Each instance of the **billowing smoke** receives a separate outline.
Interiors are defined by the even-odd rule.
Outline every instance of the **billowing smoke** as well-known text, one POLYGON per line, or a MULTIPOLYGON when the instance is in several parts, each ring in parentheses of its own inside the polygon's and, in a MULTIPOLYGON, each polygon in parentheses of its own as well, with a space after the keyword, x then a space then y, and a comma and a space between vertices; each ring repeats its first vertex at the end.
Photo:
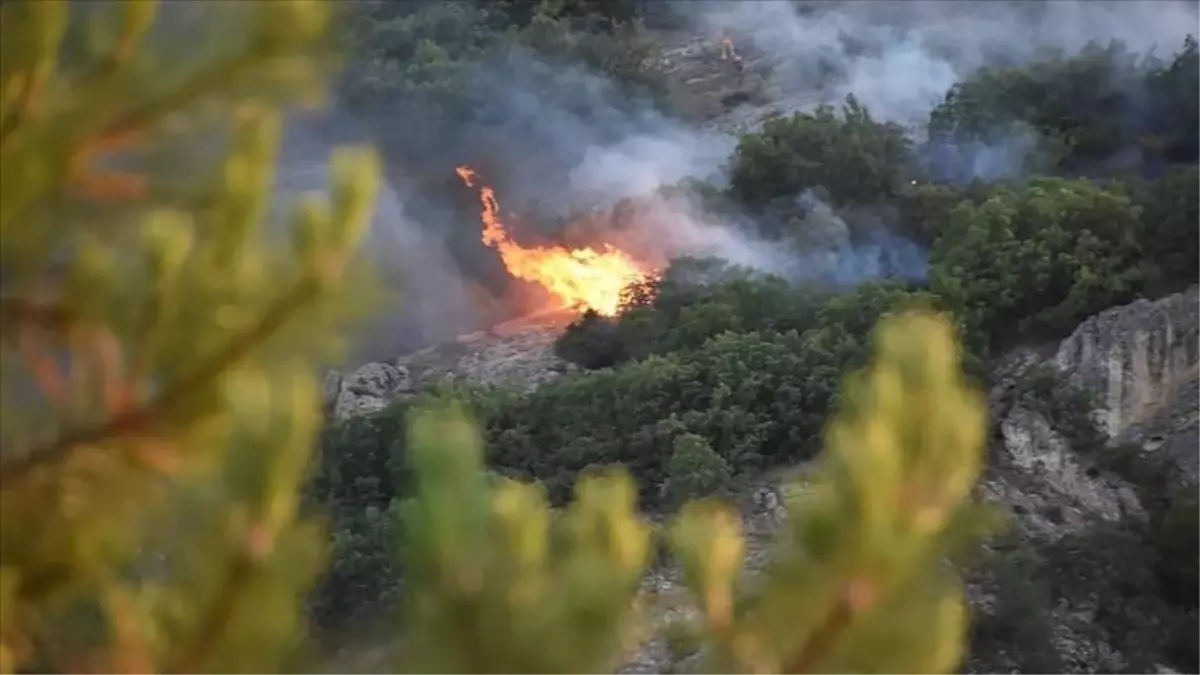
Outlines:
MULTIPOLYGON (((386 181, 380 188, 371 223, 360 253, 370 264, 392 299, 399 300, 394 306, 385 306, 357 334, 351 345, 351 360, 358 361, 387 358, 474 327, 474 315, 464 280, 442 242, 408 216, 397 191, 386 181)), ((337 143, 365 142, 363 131, 350 119, 335 112, 326 115, 294 119, 289 123, 279 159, 276 177, 276 202, 282 209, 303 193, 329 193, 329 156, 337 143)))
MULTIPOLYGON (((455 165, 470 164, 493 186, 518 240, 563 240, 551 225, 573 212, 609 212, 609 224, 618 222, 617 203, 692 178, 721 186, 735 136, 672 118, 603 77, 578 65, 551 63, 515 46, 479 67, 472 77, 473 114, 462 119, 433 115, 400 98, 382 105, 366 125, 387 156, 392 184, 383 192, 367 252, 405 291, 404 310, 371 330, 370 356, 393 356, 420 343, 439 341, 481 326, 481 286, 498 298, 507 293, 495 254, 478 243, 478 199, 454 180, 455 165)), ((753 2, 694 0, 676 8, 690 17, 686 31, 714 44, 721 30, 727 30, 752 68, 766 70, 769 106, 749 113, 789 113, 854 95, 878 118, 910 125, 919 136, 921 123, 954 83, 982 65, 1022 63, 1053 49, 1071 52, 1096 39, 1118 38, 1134 50, 1170 53, 1197 22, 1195 2, 1009 2, 801 3, 772 0, 753 2)), ((795 279, 851 283, 886 275, 920 279, 926 271, 922 249, 893 236, 883 213, 879 225, 850 236, 844 218, 807 193, 795 204, 804 219, 825 221, 829 241, 795 248, 761 240, 746 216, 710 213, 692 199, 651 197, 630 226, 590 229, 590 239, 573 243, 612 243, 655 264, 677 256, 718 257, 795 279)), ((948 173, 995 180, 1020 170, 1034 136, 1017 133, 1002 142, 968 148, 948 146, 931 150, 948 173)), ((291 148, 283 172, 291 181, 323 180, 324 137, 307 150, 291 148)))
MULTIPOLYGON (((726 29, 738 43, 741 51, 770 70, 767 84, 776 110, 804 110, 820 104, 836 104, 852 93, 877 118, 908 125, 920 139, 928 111, 943 100, 947 89, 981 67, 1020 65, 1055 53, 1074 54, 1093 42, 1119 41, 1135 53, 1169 57, 1200 22, 1200 4, 1189 0, 1133 2, 1090 0, 959 2, 916 0, 905 2, 843 2, 768 0, 756 2, 700 0, 692 4, 692 19, 712 35, 726 29)), ((1034 168, 1028 164, 1037 141, 1028 129, 1016 128, 1004 136, 961 146, 944 141, 928 149, 935 175, 954 182, 976 178, 990 180, 1021 175, 1034 168)))
POLYGON ((948 3, 934 0, 914 0, 907 2, 792 2, 785 0, 750 2, 701 0, 693 3, 695 20, 713 34, 727 29, 743 50, 755 50, 771 65, 773 82, 786 99, 776 105, 797 110, 820 103, 835 103, 852 93, 880 119, 919 125, 955 82, 984 66, 1017 65, 1054 52, 1075 53, 1093 41, 1118 40, 1137 53, 1157 51, 1164 57, 1178 48, 1200 19, 1197 3, 1184 0, 1130 3, 1101 0, 1012 1, 948 3))
MULTIPOLYGON (((492 174, 507 204, 519 204, 533 200, 549 213, 594 208, 627 197, 643 194, 690 177, 702 180, 721 180, 723 165, 736 145, 736 138, 728 134, 705 130, 664 115, 648 100, 634 98, 611 81, 580 66, 563 64, 548 65, 523 48, 512 47, 503 61, 489 65, 476 74, 476 84, 489 106, 488 116, 498 121, 486 128, 488 148, 499 154, 497 168, 486 172, 492 174)), ((469 156, 480 148, 465 148, 460 151, 469 156)))
POLYGON ((860 209, 853 214, 860 236, 852 237, 851 228, 840 214, 807 189, 794 202, 802 215, 804 228, 815 241, 801 248, 784 276, 795 281, 813 281, 844 285, 853 285, 869 280, 887 277, 919 282, 926 278, 928 263, 926 253, 920 246, 893 234, 887 216, 860 209))

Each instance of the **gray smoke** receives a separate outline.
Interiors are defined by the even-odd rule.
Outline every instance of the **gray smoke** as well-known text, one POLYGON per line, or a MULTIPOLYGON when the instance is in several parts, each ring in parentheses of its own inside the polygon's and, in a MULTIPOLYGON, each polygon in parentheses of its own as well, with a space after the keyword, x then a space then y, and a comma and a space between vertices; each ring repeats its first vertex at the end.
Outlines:
MULTIPOLYGON (((391 296, 388 303, 356 335, 351 345, 351 361, 360 361, 393 357, 410 349, 474 328, 474 317, 463 278, 441 240, 431 235, 429 230, 409 217, 395 188, 386 180, 379 190, 371 223, 360 252, 391 296), (391 299, 401 300, 393 307, 391 299)), ((349 142, 361 143, 367 140, 362 129, 351 119, 334 111, 320 117, 308 116, 291 120, 288 125, 277 166, 275 195, 280 213, 299 196, 306 193, 329 194, 329 156, 336 145, 349 142)))
MULTIPOLYGON (((908 125, 917 139, 923 141, 926 116, 954 84, 980 68, 1019 65, 1057 53, 1074 54, 1091 43, 1120 42, 1135 53, 1168 57, 1200 23, 1200 4, 1187 0, 1131 2, 1088 0, 961 2, 914 0, 906 2, 842 2, 767 0, 752 2, 701 0, 692 4, 693 21, 713 35, 727 29, 741 49, 770 67, 768 86, 785 110, 806 110, 821 104, 836 104, 852 93, 876 118, 908 125)), ((949 180, 991 180, 1020 176, 1032 170, 1037 140, 1027 129, 1014 128, 1006 136, 966 145, 944 144, 928 149, 949 180)))
POLYGON ((951 3, 931 0, 896 2, 790 2, 786 0, 747 2, 700 0, 692 4, 694 21, 714 35, 726 28, 737 43, 761 53, 772 66, 775 86, 788 97, 787 106, 800 109, 822 103, 837 103, 852 93, 879 118, 918 126, 953 84, 981 67, 1020 64, 1054 52, 1075 53, 1093 41, 1118 40, 1137 53, 1159 52, 1164 57, 1178 48, 1189 33, 1195 33, 1200 16, 1197 3, 1177 0, 1134 2, 1087 0, 964 2, 951 3))
MULTIPOLYGON (((476 237, 478 202, 464 187, 454 200, 428 189, 428 175, 442 171, 451 185, 456 164, 472 164, 495 190, 520 242, 551 234, 543 224, 573 212, 610 209, 623 198, 642 196, 690 177, 721 186, 736 137, 667 117, 648 100, 637 100, 605 78, 580 66, 547 62, 514 45, 502 59, 491 60, 475 73, 474 92, 481 110, 471 122, 438 121, 435 133, 401 120, 429 123, 399 100, 379 106, 382 123, 372 123, 371 136, 385 148, 402 145, 410 150, 388 157, 398 167, 382 197, 366 253, 406 292, 403 312, 380 317, 383 342, 370 348, 373 356, 392 356, 419 343, 438 341, 477 327, 479 302, 473 290, 485 274, 447 252, 446 239, 476 237)), ((695 1, 677 5, 696 29, 714 38, 727 28, 741 52, 770 66, 769 87, 776 111, 789 112, 840 101, 852 93, 878 118, 908 124, 919 138, 925 118, 953 84, 980 66, 1024 63, 1050 50, 1074 51, 1095 40, 1119 39, 1136 51, 1172 52, 1197 22, 1196 3, 1179 2, 884 2, 695 1)), ((674 257, 716 257, 795 279, 850 283, 886 275, 922 279, 926 263, 922 249, 889 234, 885 216, 877 229, 795 250, 751 235, 746 217, 710 213, 688 199, 657 200, 631 228, 597 238, 623 247, 655 264, 674 257)), ((1020 133, 989 146, 940 148, 973 176, 994 180, 1021 170, 1034 136, 1020 133)), ((302 182, 321 179, 328 144, 322 136, 306 150, 292 148, 282 173, 302 182)), ((807 218, 824 218, 835 233, 841 217, 806 194, 796 204, 807 218)), ((478 258, 496 268, 485 250, 478 258)))
POLYGON ((885 277, 919 282, 926 278, 928 267, 927 252, 914 243, 891 233, 887 215, 861 210, 852 213, 860 236, 852 237, 852 230, 843 217, 809 190, 796 197, 795 204, 802 214, 802 230, 809 234, 809 240, 803 243, 782 275, 795 282, 821 282, 839 285, 855 285, 862 282, 885 277))
POLYGON ((721 180, 722 166, 737 143, 731 135, 702 129, 665 116, 650 101, 635 99, 604 77, 579 66, 560 64, 548 65, 523 48, 512 47, 503 61, 479 71, 475 82, 490 104, 489 115, 501 121, 487 129, 491 145, 501 147, 500 175, 492 174, 504 203, 513 205, 534 200, 550 213, 597 208, 623 198, 647 193, 689 177, 704 180, 721 180))

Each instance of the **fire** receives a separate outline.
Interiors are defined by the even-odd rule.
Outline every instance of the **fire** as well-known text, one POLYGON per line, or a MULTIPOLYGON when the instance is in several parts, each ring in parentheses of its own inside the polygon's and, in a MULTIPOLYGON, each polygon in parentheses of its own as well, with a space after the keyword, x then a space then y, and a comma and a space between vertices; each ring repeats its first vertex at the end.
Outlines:
POLYGON ((735 50, 732 38, 731 38, 726 30, 723 29, 721 39, 721 60, 738 59, 738 56, 735 50))
MULTIPOLYGON (((499 217, 499 204, 492 187, 480 186, 480 195, 483 244, 497 250, 508 272, 514 277, 541 285, 565 306, 590 308, 603 315, 614 315, 619 309, 622 290, 630 283, 644 277, 648 272, 630 256, 605 244, 598 250, 590 247, 574 249, 542 246, 526 248, 514 241, 499 217)), ((464 166, 455 170, 467 186, 474 187, 477 175, 474 170, 464 166)))

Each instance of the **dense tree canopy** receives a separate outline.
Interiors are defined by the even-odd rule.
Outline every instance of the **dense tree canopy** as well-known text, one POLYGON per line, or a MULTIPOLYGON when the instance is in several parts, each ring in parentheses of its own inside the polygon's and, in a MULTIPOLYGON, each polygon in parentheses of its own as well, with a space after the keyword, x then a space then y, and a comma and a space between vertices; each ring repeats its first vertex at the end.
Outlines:
POLYGON ((1132 201, 1119 186, 1107 188, 1089 181, 1039 178, 1016 190, 1002 189, 979 205, 964 203, 951 212, 932 251, 931 290, 959 310, 966 325, 989 335, 997 329, 1018 330, 1025 321, 1069 330, 1084 316, 1130 299, 1141 280, 1138 212, 1132 201))
POLYGON ((1195 162, 1200 154, 1196 131, 1198 58, 1196 39, 1189 37, 1181 50, 1166 62, 1141 57, 1115 42, 1108 45, 1092 44, 1078 54, 1060 55, 1026 66, 981 70, 952 88, 930 117, 930 134, 937 140, 959 143, 981 140, 1002 144, 1014 134, 1030 131, 1041 138, 1037 148, 1041 157, 1030 157, 1031 167, 1060 171, 1093 173, 1114 162, 1128 164, 1125 168, 1153 170, 1164 162, 1195 162))
POLYGON ((866 108, 850 96, 840 111, 824 105, 811 113, 795 113, 792 117, 767 120, 761 132, 744 136, 733 158, 730 178, 733 192, 742 202, 753 206, 764 205, 778 198, 791 198, 805 189, 822 188, 828 200, 835 206, 868 204, 893 197, 914 177, 914 162, 909 140, 903 128, 897 125, 877 122, 866 108))

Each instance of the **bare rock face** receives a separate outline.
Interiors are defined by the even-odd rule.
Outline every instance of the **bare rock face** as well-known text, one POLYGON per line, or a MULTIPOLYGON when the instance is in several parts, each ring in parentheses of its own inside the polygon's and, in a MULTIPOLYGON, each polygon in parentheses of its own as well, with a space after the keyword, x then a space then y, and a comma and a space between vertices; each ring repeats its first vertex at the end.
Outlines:
POLYGON ((334 415, 340 419, 372 413, 385 407, 392 400, 403 394, 413 392, 413 382, 407 367, 400 364, 384 363, 370 363, 363 366, 349 376, 340 380, 334 402, 334 415))
POLYGON ((1032 371, 1046 364, 1046 350, 1022 349, 1007 355, 996 364, 988 399, 992 430, 988 468, 980 486, 980 496, 1010 511, 1020 532, 1033 540, 1047 543, 1081 531, 1097 519, 1115 521, 1127 514, 1140 514, 1142 510, 1133 487, 1117 476, 1098 470, 1093 459, 1082 454, 1042 411, 1030 407, 1024 395, 1032 371))
POLYGON ((1140 300, 1128 305, 1110 309, 1087 319, 1059 347, 1054 359, 1057 366, 1079 384, 1095 392, 1102 406, 1097 412, 1100 425, 1110 438, 1117 438, 1131 426, 1151 419, 1165 407, 1169 407, 1182 389, 1195 389, 1200 369, 1200 291, 1195 288, 1154 301, 1140 300))
MULTIPOLYGON (((994 426, 988 472, 981 484, 981 496, 1012 512, 1018 533, 1037 549, 1083 531, 1098 522, 1145 518, 1145 485, 1135 485, 1104 461, 1115 453, 1140 453, 1140 459, 1163 463, 1175 483, 1196 485, 1199 368, 1196 288, 1154 301, 1142 300, 1105 311, 1086 320, 1066 340, 1042 350, 1026 349, 1008 355, 998 363, 988 401, 994 426), (1034 368, 1052 366, 1064 380, 1089 392, 1093 403, 1092 416, 1099 432, 1094 440, 1081 440, 1021 395, 1034 368)), ((1104 610, 1100 589, 1076 590, 1061 596, 1052 612, 1053 647, 1067 672, 1117 672, 1130 667, 1128 656, 1115 647, 1118 636, 1107 634, 1096 619, 1104 610)), ((978 611, 988 612, 986 603, 973 603, 978 611)), ((977 594, 988 595, 989 589, 977 587, 977 594)))
POLYGON ((334 419, 341 420, 378 411, 395 401, 412 397, 421 391, 445 382, 461 381, 488 386, 512 387, 526 392, 575 368, 553 354, 553 344, 560 331, 557 324, 534 324, 514 328, 502 334, 482 331, 461 337, 456 341, 428 348, 388 362, 368 363, 345 377, 332 372, 326 377, 325 387, 327 406, 334 419))
POLYGON ((1128 515, 1141 517, 1144 513, 1133 486, 1118 477, 1096 470, 1094 464, 1078 454, 1067 439, 1039 413, 1016 405, 999 424, 1006 456, 995 476, 984 482, 984 494, 1014 511, 1023 530, 1039 539, 1052 540, 1081 531, 1097 519, 1116 521, 1128 515))
POLYGON ((985 494, 1013 510, 1024 533, 1046 541, 1077 532, 1096 519, 1112 521, 1143 514, 1133 484, 1100 468, 1096 453, 1114 452, 1111 446, 1132 442, 1168 458, 1179 467, 1175 472, 1184 482, 1195 483, 1197 409, 1196 390, 1200 372, 1197 288, 1154 301, 1142 300, 1105 311, 1086 320, 1070 336, 1044 353, 1025 349, 1009 355, 999 363, 990 399, 995 427, 992 470, 983 485, 985 494), (1088 391, 1096 404, 1092 416, 1110 447, 1079 448, 1041 412, 1021 403, 1020 391, 1033 368, 1051 364, 1065 380, 1088 391))

